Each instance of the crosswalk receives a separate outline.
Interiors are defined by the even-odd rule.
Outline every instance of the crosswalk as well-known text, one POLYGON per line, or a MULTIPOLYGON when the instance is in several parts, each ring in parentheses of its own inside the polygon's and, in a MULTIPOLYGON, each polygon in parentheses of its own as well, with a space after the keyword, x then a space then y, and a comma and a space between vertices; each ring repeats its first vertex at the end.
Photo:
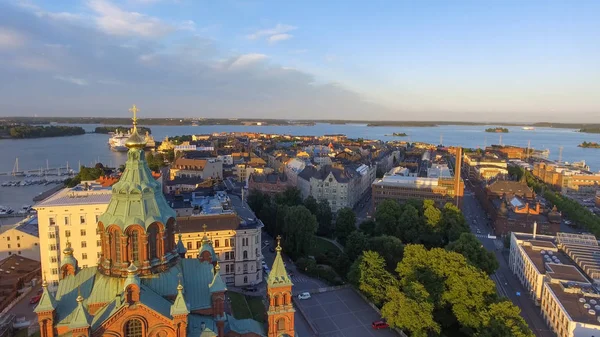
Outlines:
POLYGON ((295 275, 291 277, 292 282, 296 284, 299 283, 304 283, 312 280, 308 277, 301 275, 295 275))
POLYGON ((483 234, 474 234, 477 238, 482 239, 488 239, 488 236, 483 234))

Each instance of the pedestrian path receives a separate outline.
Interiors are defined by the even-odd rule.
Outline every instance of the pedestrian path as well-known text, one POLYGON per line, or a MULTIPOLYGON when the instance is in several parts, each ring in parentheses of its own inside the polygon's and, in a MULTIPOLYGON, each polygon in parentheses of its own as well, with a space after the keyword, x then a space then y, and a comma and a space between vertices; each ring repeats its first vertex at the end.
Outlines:
POLYGON ((312 281, 309 277, 302 275, 295 275, 291 277, 292 282, 296 284, 299 283, 311 282, 312 281))

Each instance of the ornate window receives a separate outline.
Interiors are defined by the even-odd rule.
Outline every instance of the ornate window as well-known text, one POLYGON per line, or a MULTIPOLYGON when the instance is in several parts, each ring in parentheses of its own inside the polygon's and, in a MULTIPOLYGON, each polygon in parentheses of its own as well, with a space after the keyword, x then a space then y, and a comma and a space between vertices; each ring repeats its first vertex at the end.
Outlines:
POLYGON ((157 235, 158 235, 157 231, 157 227, 155 224, 151 224, 148 229, 148 231, 149 259, 151 260, 157 257, 156 249, 157 243, 157 235))
POLYGON ((215 248, 219 248, 220 245, 219 240, 215 240, 214 242, 215 244, 215 248))
POLYGON ((140 320, 136 319, 132 319, 127 322, 125 328, 125 337, 142 337, 142 324, 140 320))
POLYGON ((277 326, 277 331, 281 331, 285 330, 285 319, 283 318, 279 318, 281 319, 278 319, 276 324, 277 326))
POLYGON ((131 239, 132 255, 132 260, 135 262, 139 262, 139 234, 138 230, 134 230, 131 234, 130 241, 131 239))
POLYGON ((112 230, 109 237, 111 249, 111 257, 114 262, 121 262, 121 255, 120 238, 120 234, 118 230, 112 230))

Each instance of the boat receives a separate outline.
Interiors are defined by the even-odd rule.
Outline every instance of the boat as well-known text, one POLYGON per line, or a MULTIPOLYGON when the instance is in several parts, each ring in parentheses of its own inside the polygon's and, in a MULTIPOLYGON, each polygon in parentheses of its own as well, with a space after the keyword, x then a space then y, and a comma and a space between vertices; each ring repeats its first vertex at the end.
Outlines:
POLYGON ((155 148, 156 146, 156 144, 154 138, 150 135, 148 131, 147 131, 145 135, 146 144, 145 148, 155 148))
POLYGON ((525 126, 521 128, 523 129, 521 130, 526 130, 530 131, 531 130, 535 130, 535 128, 530 126, 525 126))
POLYGON ((13 168, 12 175, 13 176, 25 176, 25 173, 23 171, 19 171, 19 165, 18 158, 16 158, 15 164, 13 168))
MULTIPOLYGON (((120 132, 110 133, 111 137, 109 139, 108 143, 110 147, 113 151, 121 152, 125 152, 129 149, 126 146, 126 142, 131 136, 131 132, 124 133, 120 132)), ((145 148, 155 148, 156 144, 154 139, 147 131, 145 136, 146 144, 145 148)))

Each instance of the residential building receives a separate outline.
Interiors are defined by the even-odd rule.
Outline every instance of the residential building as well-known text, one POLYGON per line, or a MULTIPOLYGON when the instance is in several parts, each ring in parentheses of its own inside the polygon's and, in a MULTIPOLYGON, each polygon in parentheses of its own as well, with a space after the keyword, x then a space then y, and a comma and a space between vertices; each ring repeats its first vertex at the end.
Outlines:
POLYGON ((177 158, 170 168, 170 180, 174 179, 177 177, 184 177, 188 178, 193 177, 199 177, 206 180, 213 178, 220 179, 223 177, 223 162, 215 158, 188 158, 184 157, 177 158))
POLYGON ((34 205, 37 212, 39 233, 40 259, 43 272, 48 282, 51 291, 55 291, 58 284, 62 258, 61 251, 69 241, 76 250, 74 256, 82 266, 96 266, 101 252, 100 239, 96 224, 100 215, 106 211, 112 194, 112 188, 103 186, 94 182, 85 182, 77 186, 63 189, 34 205))
POLYGON ((25 219, 16 224, 0 226, 0 260, 5 259, 12 255, 18 255, 36 261, 40 261, 40 251, 38 227, 37 216, 33 216, 25 219))
POLYGON ((212 186, 211 180, 205 180, 197 176, 191 177, 175 177, 174 179, 166 181, 164 184, 165 193, 185 192, 189 192, 194 190, 200 187, 208 186, 212 186))
POLYGON ((570 193, 591 194, 595 194, 600 188, 600 174, 594 173, 575 167, 549 162, 541 161, 535 163, 532 172, 537 178, 559 190, 564 194, 570 193))
POLYGON ((83 268, 74 256, 75 250, 68 242, 64 249, 60 269, 60 280, 56 294, 49 291, 47 282, 43 283, 41 299, 33 311, 37 313, 41 337, 53 337, 71 335, 77 336, 170 337, 182 336, 243 337, 294 335, 293 308, 291 304, 292 284, 284 268, 279 245, 267 288, 271 305, 266 313, 268 323, 266 327, 252 319, 235 319, 225 304, 227 287, 221 276, 221 267, 212 243, 206 234, 202 238, 198 258, 185 258, 187 251, 180 236, 175 244, 176 213, 167 203, 159 184, 153 179, 142 152, 146 142, 138 134, 134 117, 134 129, 126 144, 129 149, 127 166, 120 181, 114 185, 109 205, 96 224, 101 237, 101 258, 97 265, 83 268))
POLYGON ((597 239, 591 235, 581 234, 559 233, 555 236, 512 232, 511 237, 511 243, 509 259, 509 265, 511 269, 526 289, 528 295, 540 309, 541 313, 551 330, 559 337, 591 337, 600 335, 600 289, 597 284, 600 279, 600 263, 594 258, 600 251, 597 239))
MULTIPOLYGON (((0 260, 0 271, 2 275, 0 278, 0 308, 4 309, 21 294, 20 290, 24 287, 29 286, 33 286, 37 283, 32 283, 41 279, 40 265, 39 261, 13 254, 6 258, 0 260)), ((0 317, 0 321, 2 321, 1 316, 0 317)))
POLYGON ((249 193, 256 191, 272 195, 274 194, 281 193, 291 185, 288 184, 287 175, 279 173, 263 174, 258 174, 254 173, 249 176, 248 182, 248 189, 249 193))
POLYGON ((477 153, 465 153, 463 157, 464 167, 466 167, 469 178, 479 180, 486 181, 491 179, 508 175, 508 165, 506 160, 494 155, 481 155, 477 153))

